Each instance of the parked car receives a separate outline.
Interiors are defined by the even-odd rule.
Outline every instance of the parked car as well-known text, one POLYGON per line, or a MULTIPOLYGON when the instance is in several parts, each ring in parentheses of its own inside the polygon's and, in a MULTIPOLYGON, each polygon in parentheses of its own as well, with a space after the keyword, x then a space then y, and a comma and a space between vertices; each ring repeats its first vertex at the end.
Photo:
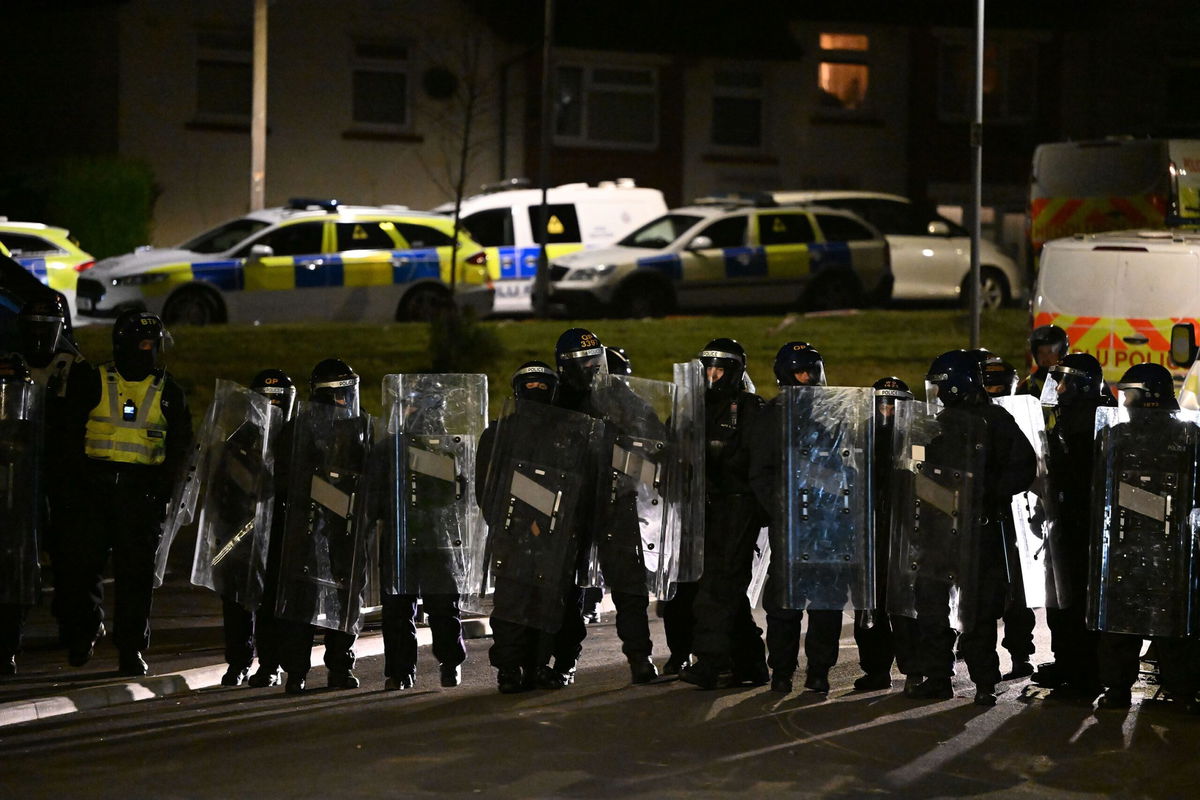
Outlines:
MULTIPOLYGON (((960 299, 965 302, 969 295, 970 237, 965 229, 929 210, 924 210, 902 196, 877 192, 828 190, 824 191, 778 191, 771 194, 780 203, 812 203, 849 210, 871 223, 884 234, 889 244, 894 282, 891 299, 901 301, 943 301, 960 299)), ((1006 255, 992 242, 980 239, 981 301, 983 309, 995 309, 1026 299, 1027 293, 1023 272, 1012 258, 1006 255)))
POLYGON ((170 323, 269 322, 313 320, 424 320, 452 302, 485 315, 491 311, 494 294, 484 250, 461 231, 455 256, 452 221, 440 215, 403 208, 340 205, 336 200, 292 199, 287 206, 256 211, 205 232, 173 249, 140 248, 132 253, 100 261, 78 285, 78 305, 82 317, 111 319, 127 308, 151 309, 170 323))
POLYGON ((891 283, 887 244, 878 230, 847 211, 818 207, 761 206, 723 201, 676 208, 633 231, 614 246, 574 253, 551 262, 550 304, 570 315, 611 314, 637 317, 659 315, 678 310, 738 309, 761 307, 790 307, 806 309, 843 308, 887 299, 891 283))
POLYGON ((0 244, 14 260, 41 282, 64 295, 73 317, 76 313, 76 285, 79 274, 93 267, 95 263, 93 256, 86 252, 66 229, 33 222, 16 222, 0 217, 0 244))

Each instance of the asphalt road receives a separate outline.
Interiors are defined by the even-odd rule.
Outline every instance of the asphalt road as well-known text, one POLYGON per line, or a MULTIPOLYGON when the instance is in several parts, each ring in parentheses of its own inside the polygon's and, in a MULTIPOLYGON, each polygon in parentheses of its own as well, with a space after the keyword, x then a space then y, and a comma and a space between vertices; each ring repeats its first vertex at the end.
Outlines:
MULTIPOLYGON (((902 698, 898 679, 890 692, 856 693, 857 655, 847 637, 828 698, 805 692, 782 696, 763 688, 705 692, 675 681, 632 687, 610 623, 591 627, 577 685, 560 691, 499 695, 485 654, 490 640, 472 640, 463 687, 443 690, 428 649, 423 647, 416 689, 402 693, 382 690, 382 657, 360 660, 361 689, 350 691, 315 690, 298 699, 274 689, 214 688, 0 729, 0 797, 6 798, 455 797, 591 797, 658 798, 728 795, 839 798, 872 795, 920 797, 1195 797, 1200 771, 1200 721, 1167 704, 1145 700, 1128 712, 1099 711, 1046 698, 1026 681, 1009 684, 997 707, 974 707, 969 684, 960 677, 954 700, 922 704, 902 698)), ((310 672, 310 686, 324 687, 324 673, 310 672)), ((1045 627, 1039 627, 1039 652, 1046 652, 1045 627)), ((661 653, 661 624, 654 624, 661 653)))

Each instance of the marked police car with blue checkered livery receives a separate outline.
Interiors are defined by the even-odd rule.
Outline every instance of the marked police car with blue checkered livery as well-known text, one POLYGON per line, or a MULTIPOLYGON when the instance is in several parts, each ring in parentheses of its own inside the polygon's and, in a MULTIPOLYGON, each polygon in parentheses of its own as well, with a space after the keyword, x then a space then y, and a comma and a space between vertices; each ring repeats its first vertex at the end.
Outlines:
POLYGON ((682 311, 785 307, 806 310, 836 309, 887 301, 892 281, 887 243, 878 231, 850 212, 814 206, 798 207, 775 206, 769 199, 756 204, 718 199, 676 209, 642 226, 611 247, 565 255, 551 262, 550 304, 570 316, 605 314, 640 317, 682 311))
POLYGON ((441 216, 394 206, 374 207, 342 205, 335 201, 294 198, 288 206, 257 211, 214 228, 173 249, 142 248, 133 253, 102 260, 77 285, 77 303, 82 316, 110 319, 129 307, 158 312, 167 323, 268 322, 320 320, 390 321, 427 319, 451 302, 482 315, 491 312, 494 294, 485 251, 464 232, 460 232, 455 256, 452 222, 441 216), (456 275, 451 281, 452 258, 456 275))

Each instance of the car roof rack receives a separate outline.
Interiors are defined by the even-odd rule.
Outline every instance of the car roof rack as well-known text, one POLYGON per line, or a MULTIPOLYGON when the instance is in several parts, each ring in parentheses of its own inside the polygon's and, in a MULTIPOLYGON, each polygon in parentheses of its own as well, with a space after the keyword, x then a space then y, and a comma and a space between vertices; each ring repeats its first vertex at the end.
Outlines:
POLYGON ((330 213, 334 212, 341 205, 339 201, 335 199, 328 199, 304 197, 293 197, 288 200, 286 208, 293 210, 305 210, 313 208, 318 208, 330 213))
POLYGON ((739 207, 769 207, 778 206, 779 204, 770 192, 730 192, 698 197, 692 203, 699 206, 712 205, 739 207))

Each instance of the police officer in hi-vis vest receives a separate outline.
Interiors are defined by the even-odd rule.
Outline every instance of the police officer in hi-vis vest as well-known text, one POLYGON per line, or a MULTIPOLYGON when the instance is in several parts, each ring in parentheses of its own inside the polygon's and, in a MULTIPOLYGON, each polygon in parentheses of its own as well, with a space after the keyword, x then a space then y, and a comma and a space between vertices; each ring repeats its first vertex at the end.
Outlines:
POLYGON ((160 364, 167 333, 160 318, 153 313, 129 311, 118 317, 113 328, 113 359, 79 380, 80 388, 72 403, 73 412, 87 418, 82 446, 86 457, 80 468, 78 488, 89 512, 86 523, 64 532, 63 552, 67 569, 63 605, 71 666, 81 666, 90 660, 103 617, 101 581, 110 550, 113 558, 115 601, 114 641, 119 653, 119 671, 126 675, 145 675, 149 669, 141 654, 148 646, 156 550, 166 507, 176 477, 184 464, 192 436, 192 427, 184 392, 160 364))

